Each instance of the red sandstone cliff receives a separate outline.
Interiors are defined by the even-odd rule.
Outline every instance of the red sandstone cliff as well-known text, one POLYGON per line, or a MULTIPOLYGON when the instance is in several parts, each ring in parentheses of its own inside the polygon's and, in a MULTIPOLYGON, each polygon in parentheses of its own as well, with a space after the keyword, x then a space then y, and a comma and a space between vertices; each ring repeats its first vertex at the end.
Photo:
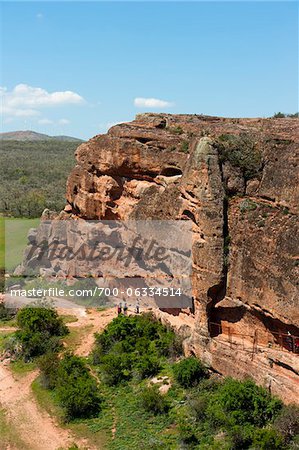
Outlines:
POLYGON ((67 185, 67 206, 61 216, 78 217, 89 219, 183 219, 193 221, 193 289, 194 311, 157 311, 164 321, 172 323, 185 337, 186 351, 196 354, 222 374, 240 377, 251 376, 287 401, 299 401, 299 354, 296 346, 297 340, 287 335, 299 336, 298 282, 299 266, 298 243, 298 167, 299 119, 230 119, 191 115, 144 114, 138 116, 133 122, 114 126, 104 135, 99 135, 80 145, 76 152, 77 163, 69 177, 67 185))

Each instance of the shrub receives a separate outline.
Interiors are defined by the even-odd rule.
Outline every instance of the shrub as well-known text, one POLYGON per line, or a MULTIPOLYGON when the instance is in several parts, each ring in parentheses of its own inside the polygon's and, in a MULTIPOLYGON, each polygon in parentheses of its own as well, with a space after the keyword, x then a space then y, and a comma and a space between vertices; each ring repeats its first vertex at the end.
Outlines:
POLYGON ((142 379, 152 376, 157 374, 160 369, 160 362, 158 358, 154 355, 143 355, 138 361, 135 366, 138 376, 142 379))
POLYGON ((195 397, 189 399, 188 403, 191 410, 196 420, 200 421, 206 418, 206 409, 209 401, 207 396, 206 395, 203 395, 195 397))
POLYGON ((60 318, 55 310, 50 308, 33 307, 29 306, 20 310, 17 315, 17 323, 20 328, 28 331, 33 333, 38 332, 42 333, 45 332, 52 336, 63 336, 68 333, 68 329, 63 322, 62 318, 60 318))
POLYGON ((282 436, 278 434, 276 430, 270 429, 258 429, 254 432, 253 439, 253 448, 259 450, 283 450, 284 447, 283 442, 282 436))
POLYGON ((211 397, 207 410, 207 415, 211 423, 216 427, 223 425, 232 426, 249 424, 261 427, 265 425, 277 416, 282 407, 282 402, 269 394, 265 389, 258 386, 251 380, 241 381, 235 380, 228 378, 211 397))
POLYGON ((194 357, 190 357, 184 359, 178 363, 174 365, 173 369, 175 378, 178 383, 184 387, 190 387, 195 385, 203 378, 207 376, 207 370, 202 364, 199 360, 194 357))
POLYGON ((58 351, 61 347, 61 342, 60 338, 68 333, 68 329, 63 322, 54 309, 38 307, 27 307, 20 310, 17 315, 17 323, 20 328, 15 334, 17 340, 21 346, 21 353, 26 360, 41 355, 45 353, 58 351))
POLYGON ((257 176, 261 170, 262 164, 262 156, 260 150, 257 145, 255 136, 248 133, 241 133, 240 135, 224 134, 219 136, 217 143, 217 147, 219 152, 221 161, 229 161, 232 165, 240 168, 245 179, 248 180, 257 176))
POLYGON ((39 358, 38 362, 38 366, 40 370, 41 374, 41 382, 42 386, 48 389, 54 389, 56 385, 57 381, 57 373, 59 365, 59 359, 57 353, 53 352, 48 352, 39 358))
POLYGON ((88 369, 83 361, 78 357, 72 354, 66 354, 59 364, 57 371, 57 379, 55 385, 57 396, 61 405, 65 412, 65 420, 71 420, 76 418, 89 417, 93 417, 99 412, 101 405, 101 397, 100 397, 96 381, 90 374, 88 369))
POLYGON ((105 382, 110 385, 129 380, 135 374, 140 378, 148 377, 156 374, 160 368, 161 358, 176 354, 180 352, 181 345, 174 332, 165 327, 150 314, 143 314, 139 316, 119 316, 111 322, 105 330, 100 334, 96 336, 96 343, 92 355, 93 359, 93 363, 99 365, 105 382))
POLYGON ((274 118, 285 118, 286 116, 285 114, 281 112, 278 112, 274 114, 273 117, 274 118))
POLYGON ((274 422, 274 428, 283 436, 284 440, 288 443, 297 435, 299 435, 299 410, 298 406, 294 405, 288 405, 283 407, 279 415, 274 422))
POLYGON ((257 209, 257 204, 251 200, 250 199, 246 199, 242 201, 241 202, 239 206, 240 210, 242 214, 248 211, 253 211, 257 209))
POLYGON ((19 355, 22 356, 27 361, 48 352, 57 352, 61 349, 62 345, 60 337, 56 336, 51 336, 46 332, 36 332, 34 333, 27 330, 20 330, 15 333, 16 340, 21 346, 21 350, 19 355))
POLYGON ((186 448, 190 449, 197 448, 198 443, 198 439, 195 425, 190 417, 184 413, 179 416, 178 425, 179 436, 182 444, 183 444, 182 448, 186 448))
POLYGON ((123 381, 129 380, 131 377, 132 360, 130 356, 124 353, 116 354, 118 353, 110 353, 103 356, 101 359, 100 369, 102 373, 104 382, 109 385, 115 385, 123 381))
POLYGON ((161 414, 167 412, 168 408, 168 406, 165 400, 165 399, 160 393, 157 386, 151 386, 143 389, 140 396, 141 402, 141 406, 147 411, 152 413, 156 415, 161 414))
POLYGON ((168 131, 171 133, 180 135, 184 133, 184 132, 181 126, 174 126, 172 127, 168 127, 167 130, 168 131))
POLYGON ((252 435, 254 428, 253 426, 247 425, 241 425, 243 426, 237 425, 235 425, 228 429, 228 433, 229 439, 231 443, 231 448, 234 450, 243 450, 249 448, 252 442, 252 435))
POLYGON ((189 145, 188 141, 184 141, 181 143, 180 150, 181 152, 185 153, 189 153, 189 145))

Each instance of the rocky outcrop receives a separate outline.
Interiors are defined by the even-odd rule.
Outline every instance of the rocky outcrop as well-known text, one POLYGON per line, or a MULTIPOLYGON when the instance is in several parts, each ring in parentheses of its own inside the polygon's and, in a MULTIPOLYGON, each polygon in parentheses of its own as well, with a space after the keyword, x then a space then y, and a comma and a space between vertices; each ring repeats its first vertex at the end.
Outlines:
POLYGON ((298 296, 299 257, 298 252, 298 155, 299 133, 298 119, 231 119, 192 115, 141 114, 133 122, 113 126, 106 135, 99 135, 80 145, 76 152, 77 163, 69 177, 67 185, 67 205, 60 217, 127 220, 133 219, 188 220, 192 222, 193 234, 193 265, 192 282, 194 306, 188 311, 156 311, 163 320, 171 323, 184 335, 186 351, 198 355, 219 373, 241 377, 251 376, 287 401, 298 401, 299 395, 298 341, 299 331, 298 296))

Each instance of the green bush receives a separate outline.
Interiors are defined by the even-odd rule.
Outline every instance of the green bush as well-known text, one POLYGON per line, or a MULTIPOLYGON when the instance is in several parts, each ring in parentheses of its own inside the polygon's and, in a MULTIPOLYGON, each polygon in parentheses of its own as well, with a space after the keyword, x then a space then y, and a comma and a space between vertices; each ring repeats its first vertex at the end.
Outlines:
POLYGON ((55 385, 55 390, 60 403, 65 412, 65 420, 71 420, 77 418, 93 417, 100 411, 102 399, 101 399, 96 381, 90 374, 90 373, 84 362, 78 357, 69 353, 64 356, 57 369, 57 379, 55 385))
POLYGON ((246 424, 248 425, 235 425, 227 429, 227 432, 231 446, 231 450, 243 450, 249 448, 252 443, 252 436, 254 428, 253 426, 246 424))
POLYGON ((178 383, 184 387, 190 387, 195 385, 203 378, 207 377, 207 370, 197 358, 193 357, 189 357, 184 359, 178 363, 174 365, 173 370, 175 379, 178 383))
POLYGON ((282 450, 285 448, 283 442, 282 436, 277 433, 277 431, 269 428, 265 428, 267 429, 259 429, 255 430, 253 437, 253 448, 257 450, 282 450))
POLYGON ((143 314, 138 316, 119 316, 113 320, 101 334, 96 336, 96 343, 92 354, 93 364, 99 365, 104 381, 110 385, 117 384, 123 381, 127 381, 135 375, 139 378, 145 378, 157 374, 161 366, 162 359, 178 353, 181 349, 181 341, 176 337, 174 332, 163 326, 160 321, 156 320, 152 314, 143 314))
POLYGON ((36 332, 34 333, 27 330, 20 330, 15 333, 16 338, 21 346, 21 351, 19 355, 23 357, 25 361, 29 361, 31 359, 44 354, 48 352, 58 352, 62 347, 60 337, 56 336, 51 336, 46 332, 36 332))
POLYGON ((161 414, 167 412, 168 408, 167 401, 166 403, 165 399, 160 393, 157 386, 148 386, 150 387, 145 387, 142 391, 140 395, 141 406, 147 411, 152 413, 156 415, 161 414))
POLYGON ((27 330, 33 333, 39 332, 41 333, 45 332, 52 336, 63 336, 68 333, 68 329, 63 322, 62 318, 59 317, 57 313, 54 309, 49 308, 35 307, 29 306, 18 311, 17 317, 17 323, 19 327, 23 330, 27 330))
MULTIPOLYGON (((181 439, 192 448, 196 448, 196 439, 200 444, 200 448, 208 450, 215 449, 243 450, 248 449, 252 450, 265 449, 284 449, 284 437, 278 428, 276 429, 275 424, 282 415, 282 404, 279 400, 272 396, 264 389, 258 386, 252 380, 239 381, 228 378, 221 382, 210 379, 203 380, 194 388, 188 391, 187 399, 179 425, 181 439)), ((297 431, 295 425, 292 436, 297 431)), ((290 423, 288 417, 287 421, 286 427, 290 423)))
POLYGON ((262 167, 262 154, 256 142, 256 137, 248 133, 242 133, 239 135, 226 134, 220 135, 216 144, 218 149, 221 162, 228 161, 233 165, 240 168, 245 179, 248 180, 259 175, 262 167))
POLYGON ((188 141, 184 141, 181 143, 180 150, 181 152, 185 153, 189 153, 189 145, 188 141))
POLYGON ((161 367, 160 362, 157 356, 153 355, 147 355, 145 354, 140 357, 135 365, 135 368, 137 372, 138 377, 142 379, 153 376, 153 375, 157 374, 161 367))
POLYGON ((174 126, 170 127, 167 127, 167 131, 168 131, 173 134, 177 134, 180 135, 184 133, 184 131, 181 126, 174 126))
POLYGON ((212 426, 216 427, 221 425, 232 426, 249 424, 261 427, 274 419, 278 414, 282 407, 281 401, 276 398, 271 396, 265 389, 257 386, 252 380, 240 381, 229 378, 211 395, 211 400, 207 408, 207 416, 212 426))
POLYGON ((285 114, 285 113, 280 112, 273 114, 273 118, 297 118, 299 117, 299 113, 298 112, 294 113, 285 114))
POLYGON ((61 340, 60 338, 68 333, 68 329, 60 318, 55 310, 50 308, 34 307, 30 306, 20 310, 17 315, 17 324, 20 329, 14 334, 21 347, 21 354, 26 360, 43 354, 49 352, 57 352, 61 347, 61 340))
POLYGON ((189 417, 180 417, 178 423, 179 436, 184 448, 192 449, 198 447, 196 447, 199 442, 194 424, 191 422, 189 417))
POLYGON ((243 214, 248 211, 253 211, 257 209, 257 204, 251 200, 249 199, 244 199, 246 200, 242 200, 239 206, 239 208, 242 214, 243 214))
POLYGON ((41 374, 41 382, 42 386, 48 389, 54 389, 56 385, 57 381, 57 373, 60 361, 57 353, 53 352, 48 352, 40 357, 38 361, 38 366, 40 370, 41 374))
POLYGON ((206 417, 206 410, 209 400, 207 395, 202 395, 198 396, 198 395, 188 399, 188 404, 190 408, 195 419, 200 421, 205 419, 206 417))
POLYGON ((285 118, 286 116, 285 114, 281 112, 278 112, 274 114, 273 117, 274 118, 285 118))
POLYGON ((100 369, 103 376, 103 381, 110 386, 118 384, 122 381, 126 381, 130 379, 132 375, 131 371, 132 367, 132 359, 129 354, 123 353, 118 354, 116 353, 110 353, 101 357, 100 369))

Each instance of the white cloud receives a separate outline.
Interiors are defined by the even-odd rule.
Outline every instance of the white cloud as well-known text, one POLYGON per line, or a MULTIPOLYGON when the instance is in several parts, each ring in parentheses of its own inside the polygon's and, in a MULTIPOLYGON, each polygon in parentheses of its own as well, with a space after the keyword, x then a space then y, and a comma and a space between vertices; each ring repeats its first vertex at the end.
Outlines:
POLYGON ((58 123, 60 124, 58 125, 67 125, 71 123, 68 119, 60 119, 58 123))
POLYGON ((153 98, 146 98, 138 97, 134 99, 134 105, 139 108, 161 108, 170 107, 174 105, 172 102, 169 102, 164 100, 153 98))
POLYGON ((50 125, 54 123, 52 120, 45 118, 41 119, 39 119, 38 122, 38 124, 43 125, 50 125))
POLYGON ((50 93, 44 89, 37 87, 32 87, 26 84, 18 84, 10 91, 3 87, 0 88, 1 104, 2 104, 1 113, 3 115, 17 117, 28 117, 40 115, 39 109, 43 108, 68 105, 83 104, 85 100, 80 95, 72 91, 58 91, 50 93))
POLYGON ((13 108, 2 104, 0 108, 0 115, 2 115, 8 117, 31 117, 38 116, 42 113, 34 109, 26 108, 28 109, 13 108))

